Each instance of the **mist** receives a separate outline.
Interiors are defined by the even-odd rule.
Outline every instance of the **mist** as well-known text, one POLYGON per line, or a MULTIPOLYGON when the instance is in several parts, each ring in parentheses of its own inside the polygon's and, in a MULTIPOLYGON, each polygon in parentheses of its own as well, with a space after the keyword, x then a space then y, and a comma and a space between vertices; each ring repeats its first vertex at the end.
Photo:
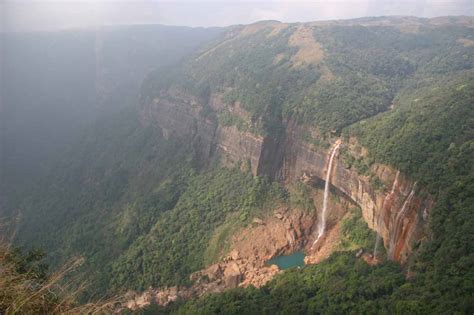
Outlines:
POLYGON ((456 15, 472 15, 474 11, 474 4, 468 0, 455 0, 451 1, 433 0, 394 1, 390 0, 342 0, 320 1, 275 0, 259 1, 238 0, 210 1, 170 0, 141 0, 137 1, 127 0, 78 0, 74 1, 58 0, 54 1, 28 0, 6 0, 0 6, 1 11, 2 29, 9 31, 25 31, 79 29, 108 25, 159 24, 198 27, 225 26, 237 24, 246 24, 262 20, 278 20, 284 22, 302 22, 322 20, 355 18, 369 16, 406 15, 422 17, 430 17, 456 15))

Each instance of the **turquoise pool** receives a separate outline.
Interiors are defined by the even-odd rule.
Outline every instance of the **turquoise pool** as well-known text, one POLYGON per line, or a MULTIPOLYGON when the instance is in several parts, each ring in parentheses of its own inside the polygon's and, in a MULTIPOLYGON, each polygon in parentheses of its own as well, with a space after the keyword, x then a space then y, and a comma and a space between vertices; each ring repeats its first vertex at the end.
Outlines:
POLYGON ((275 264, 276 265, 282 270, 291 268, 296 267, 302 267, 305 265, 304 262, 305 255, 303 252, 299 251, 294 253, 290 255, 284 255, 276 257, 271 259, 266 262, 269 265, 275 264))

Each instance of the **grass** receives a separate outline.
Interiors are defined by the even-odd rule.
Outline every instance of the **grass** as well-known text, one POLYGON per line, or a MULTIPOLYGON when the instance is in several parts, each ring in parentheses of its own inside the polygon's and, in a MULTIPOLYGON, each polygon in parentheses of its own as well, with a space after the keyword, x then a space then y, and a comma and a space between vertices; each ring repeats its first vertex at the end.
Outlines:
POLYGON ((40 262, 44 255, 37 251, 31 252, 25 255, 21 255, 18 250, 12 250, 9 244, 2 242, 0 246, 0 314, 10 315, 15 314, 103 314, 113 312, 118 300, 115 298, 83 304, 77 303, 77 297, 84 288, 84 284, 77 285, 73 280, 65 282, 64 278, 84 262, 82 258, 73 259, 59 270, 47 275, 45 265, 40 262))

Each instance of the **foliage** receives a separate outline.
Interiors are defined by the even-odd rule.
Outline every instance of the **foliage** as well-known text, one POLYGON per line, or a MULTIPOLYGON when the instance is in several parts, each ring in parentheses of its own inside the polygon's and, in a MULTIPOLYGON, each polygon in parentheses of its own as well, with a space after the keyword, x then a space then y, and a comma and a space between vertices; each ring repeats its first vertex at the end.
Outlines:
MULTIPOLYGON (((388 261, 372 267, 350 253, 337 253, 319 265, 286 272, 261 289, 237 289, 172 306, 159 312, 200 313, 468 313, 473 313, 474 175, 474 106, 473 48, 459 43, 458 38, 473 38, 472 29, 456 26, 434 26, 422 21, 415 32, 401 31, 402 26, 308 25, 324 53, 320 63, 298 66, 291 60, 301 48, 288 44, 298 25, 289 25, 273 37, 271 26, 246 34, 241 26, 234 27, 210 45, 171 70, 160 69, 152 72, 142 87, 142 106, 172 89, 188 94, 202 103, 204 118, 212 113, 211 96, 223 93, 225 103, 238 103, 250 114, 250 123, 224 110, 217 114, 220 123, 281 140, 289 123, 305 124, 320 130, 321 140, 303 134, 303 140, 323 148, 331 136, 342 134, 356 137, 369 153, 369 157, 357 158, 342 152, 344 165, 370 177, 372 187, 382 189, 382 184, 368 169, 373 162, 390 164, 415 181, 435 198, 436 204, 430 213, 430 229, 407 267, 410 276, 407 280, 399 266, 388 261)), ((237 170, 222 169, 211 163, 205 168, 196 158, 193 139, 166 137, 134 109, 99 120, 59 159, 51 163, 49 175, 31 183, 33 188, 18 207, 22 212, 18 244, 43 246, 51 252, 54 267, 61 265, 61 260, 79 254, 86 258, 84 269, 93 280, 95 292, 107 292, 167 285, 187 285, 190 274, 216 258, 225 250, 226 240, 236 226, 247 224, 254 216, 280 202, 308 210, 313 207, 309 194, 301 184, 284 191, 279 185, 237 170)), ((375 238, 357 214, 342 222, 343 248, 372 248, 375 238)))
POLYGON ((374 232, 368 228, 367 224, 362 217, 362 214, 360 208, 351 208, 349 217, 343 219, 341 229, 341 247, 344 249, 353 249, 362 248, 366 250, 371 250, 375 244, 375 240, 376 236, 374 232))
MULTIPOLYGON (((474 306, 472 302, 474 260, 472 244, 474 240, 473 181, 474 131, 472 101, 474 97, 472 48, 461 45, 456 40, 461 37, 472 37, 465 29, 452 27, 442 31, 422 27, 417 33, 404 33, 392 27, 362 27, 331 26, 315 29, 315 39, 325 44, 326 63, 336 77, 331 83, 319 81, 314 84, 310 93, 301 90, 302 102, 283 108, 283 114, 317 126, 324 131, 338 131, 347 126, 343 134, 357 137, 363 146, 369 149, 369 157, 361 159, 342 154, 345 166, 357 169, 359 173, 369 175, 369 166, 374 162, 390 164, 409 176, 436 197, 436 204, 430 214, 430 233, 423 243, 414 245, 419 249, 408 266, 411 277, 407 280, 393 264, 387 262, 372 268, 348 254, 335 254, 326 262, 297 271, 286 272, 262 289, 239 289, 218 295, 212 295, 170 308, 171 313, 224 313, 228 314, 247 313, 472 313, 474 306), (382 292, 372 289, 382 284, 382 292)), ((357 215, 343 221, 344 247, 359 246, 372 248, 375 236, 368 232, 357 215)), ((372 186, 382 188, 381 183, 371 176, 372 186)))
POLYGON ((469 69, 474 65, 472 49, 457 42, 458 38, 470 36, 465 27, 435 29, 423 26, 416 32, 404 32, 393 26, 368 27, 364 26, 329 25, 324 27, 307 26, 313 33, 313 39, 323 47, 323 59, 316 64, 306 63, 302 66, 295 66, 294 58, 301 47, 289 44, 290 38, 299 32, 297 25, 289 25, 276 36, 272 36, 272 23, 263 23, 259 30, 250 34, 240 27, 233 28, 212 44, 189 59, 163 84, 163 76, 153 75, 147 82, 147 94, 151 98, 172 87, 180 89, 206 100, 199 95, 222 94, 228 105, 238 101, 251 116, 257 127, 254 131, 273 134, 282 127, 282 120, 291 119, 317 127, 324 133, 331 131, 338 133, 345 127, 388 109, 397 93, 409 78, 417 77, 421 78, 469 69))
MULTIPOLYGON (((42 246, 51 250, 50 263, 55 267, 61 266, 69 256, 84 255, 85 262, 81 269, 91 282, 87 294, 120 291, 124 288, 144 289, 151 285, 187 284, 190 273, 200 269, 210 258, 204 256, 215 230, 225 224, 236 226, 245 224, 266 207, 270 208, 280 202, 285 202, 285 192, 280 186, 239 170, 227 170, 214 167, 200 174, 193 146, 187 139, 165 139, 158 128, 152 125, 144 126, 139 122, 136 111, 131 109, 102 120, 85 134, 80 143, 75 145, 59 159, 52 164, 51 177, 43 179, 22 206, 24 210, 19 230, 20 244, 42 246)), ((223 233, 213 249, 216 259, 222 251, 230 234, 223 233)))
POLYGON ((388 262, 372 267, 367 264, 362 260, 354 258, 354 252, 334 254, 327 260, 317 265, 307 266, 300 270, 289 270, 273 279, 270 283, 260 289, 251 288, 230 290, 220 294, 210 294, 200 299, 194 299, 175 309, 169 309, 174 314, 312 314, 329 313, 333 314, 354 313, 374 314, 379 313, 389 313, 397 303, 391 299, 391 295, 398 287, 404 283, 404 277, 399 267, 394 263, 388 262))
POLYGON ((455 77, 443 77, 434 82, 426 82, 416 89, 411 88, 400 95, 397 100, 397 110, 372 120, 356 125, 353 129, 363 145, 369 148, 370 154, 375 158, 393 165, 404 172, 419 180, 422 185, 428 187, 434 194, 456 171, 452 166, 460 156, 467 154, 460 148, 468 148, 472 135, 474 108, 470 105, 474 95, 474 77, 472 71, 455 77))
POLYGON ((44 255, 41 251, 33 250, 23 255, 19 249, 12 249, 7 245, 2 243, 0 246, 0 267, 1 271, 0 284, 0 313, 5 314, 75 314, 82 313, 95 314, 103 312, 110 312, 113 310, 114 300, 104 301, 100 303, 89 303, 82 305, 78 305, 76 298, 77 293, 70 292, 68 286, 62 283, 64 279, 65 274, 72 271, 81 261, 74 261, 53 274, 47 273, 47 267, 42 260, 44 255))
POLYGON ((314 211, 314 202, 309 187, 301 182, 297 182, 289 187, 288 192, 289 190, 289 202, 290 206, 294 208, 298 208, 308 212, 314 211))
POLYGON ((474 263, 472 243, 474 239, 474 221, 472 203, 474 188, 473 184, 474 164, 472 160, 474 153, 473 131, 474 127, 474 110, 472 103, 474 96, 474 77, 471 71, 452 76, 444 76, 437 79, 424 81, 400 94, 395 110, 357 125, 351 130, 369 150, 370 154, 375 160, 393 165, 414 179, 436 196, 436 204, 430 213, 430 239, 423 243, 412 266, 414 272, 418 273, 414 285, 409 292, 430 305, 430 311, 443 310, 448 313, 457 311, 468 312, 474 308, 472 301, 472 287, 468 284, 474 281, 473 269, 474 263))
POLYGON ((30 194, 33 176, 49 176, 47 172, 43 172, 43 164, 56 157, 71 143, 76 143, 82 131, 102 115, 112 114, 127 107, 136 106, 142 82, 152 67, 156 68, 158 73, 164 73, 167 67, 173 66, 203 43, 215 37, 222 32, 223 28, 192 28, 157 25, 130 25, 118 27, 104 27, 99 30, 71 30, 56 32, 1 32, 0 39, 2 46, 2 77, 9 78, 2 81, 2 164, 2 178, 0 190, 5 193, 1 203, 7 203, 8 208, 17 209, 24 196, 30 194))
POLYGON ((250 129, 249 123, 239 116, 228 111, 224 111, 219 114, 218 119, 219 117, 219 123, 224 126, 236 126, 239 131, 244 132, 250 129))
POLYGON ((105 118, 85 133, 80 143, 74 144, 69 151, 52 164, 51 177, 43 178, 35 185, 35 189, 22 205, 23 210, 18 233, 21 237, 18 243, 28 247, 32 245, 44 247, 50 250, 50 262, 54 268, 62 265, 68 257, 82 255, 86 259, 82 270, 89 275, 94 285, 90 287, 97 292, 105 291, 111 278, 109 265, 139 237, 147 234, 161 214, 174 207, 181 193, 185 190, 188 178, 194 171, 193 148, 184 140, 164 139, 159 129, 151 125, 144 127, 140 124, 134 110, 128 110, 122 113, 105 118))
MULTIPOLYGON (((236 169, 232 170, 218 169, 201 175, 196 175, 189 179, 187 189, 180 197, 175 207, 162 215, 147 235, 137 239, 113 266, 114 282, 115 287, 120 288, 124 287, 131 288, 144 289, 150 285, 157 287, 165 285, 186 284, 191 273, 204 267, 205 253, 212 235, 216 228, 222 225, 231 214, 236 214, 245 223, 264 206, 267 199, 273 201, 279 197, 272 194, 272 185, 258 177, 253 177, 250 173, 245 174, 236 169)), ((233 224, 238 226, 240 220, 234 220, 233 224)))

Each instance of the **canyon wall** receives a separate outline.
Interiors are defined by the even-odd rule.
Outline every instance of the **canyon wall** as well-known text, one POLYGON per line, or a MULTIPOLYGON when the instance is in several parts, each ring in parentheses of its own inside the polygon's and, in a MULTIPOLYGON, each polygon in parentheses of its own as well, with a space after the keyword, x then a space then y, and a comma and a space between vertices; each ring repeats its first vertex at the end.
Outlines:
MULTIPOLYGON (((225 165, 231 166, 240 163, 248 166, 254 175, 262 175, 288 183, 302 180, 309 185, 320 185, 325 179, 329 147, 325 148, 321 145, 315 145, 306 139, 318 137, 316 131, 289 121, 283 123, 285 131, 280 135, 263 136, 240 130, 235 126, 223 126, 218 123, 217 113, 225 107, 243 119, 250 120, 249 115, 237 105, 230 106, 225 104, 219 95, 212 95, 208 104, 202 105, 200 101, 177 91, 168 91, 141 110, 144 123, 156 123, 162 130, 165 137, 191 137, 196 140, 196 146, 202 161, 210 161, 217 158, 225 165)), ((425 225, 434 200, 412 181, 401 173, 394 186, 397 170, 387 165, 375 164, 370 167, 370 174, 377 177, 384 185, 377 189, 371 184, 371 176, 358 174, 357 169, 345 167, 340 155, 335 158, 331 179, 331 190, 361 207, 363 216, 369 227, 381 235, 390 258, 396 261, 405 262, 416 245, 424 236, 425 225), (390 195, 392 185, 394 192, 390 195)), ((363 149, 357 146, 355 140, 351 139, 348 143, 343 143, 342 148, 351 154, 360 156, 364 154, 363 149)), ((328 227, 335 226, 337 218, 328 217, 328 227)))
MULTIPOLYGON (((354 202, 362 209, 362 214, 369 227, 381 235, 390 258, 396 261, 405 262, 416 244, 423 238, 429 213, 434 203, 433 199, 413 182, 401 173, 394 187, 394 193, 390 194, 397 172, 393 167, 376 163, 370 167, 369 173, 376 177, 384 184, 382 188, 376 189, 371 183, 371 175, 362 175, 354 168, 346 168, 340 155, 335 159, 330 183, 333 190, 354 202), (410 196, 412 190, 418 192, 410 196)), ((287 130, 287 136, 285 150, 284 164, 282 172, 285 181, 303 180, 307 183, 321 181, 325 178, 329 149, 321 149, 303 140, 303 135, 311 131, 302 127, 290 126, 287 130)), ((356 156, 361 155, 360 148, 355 144, 355 140, 351 139, 348 143, 343 143, 345 150, 356 156)), ((330 226, 336 222, 329 222, 330 226)))

